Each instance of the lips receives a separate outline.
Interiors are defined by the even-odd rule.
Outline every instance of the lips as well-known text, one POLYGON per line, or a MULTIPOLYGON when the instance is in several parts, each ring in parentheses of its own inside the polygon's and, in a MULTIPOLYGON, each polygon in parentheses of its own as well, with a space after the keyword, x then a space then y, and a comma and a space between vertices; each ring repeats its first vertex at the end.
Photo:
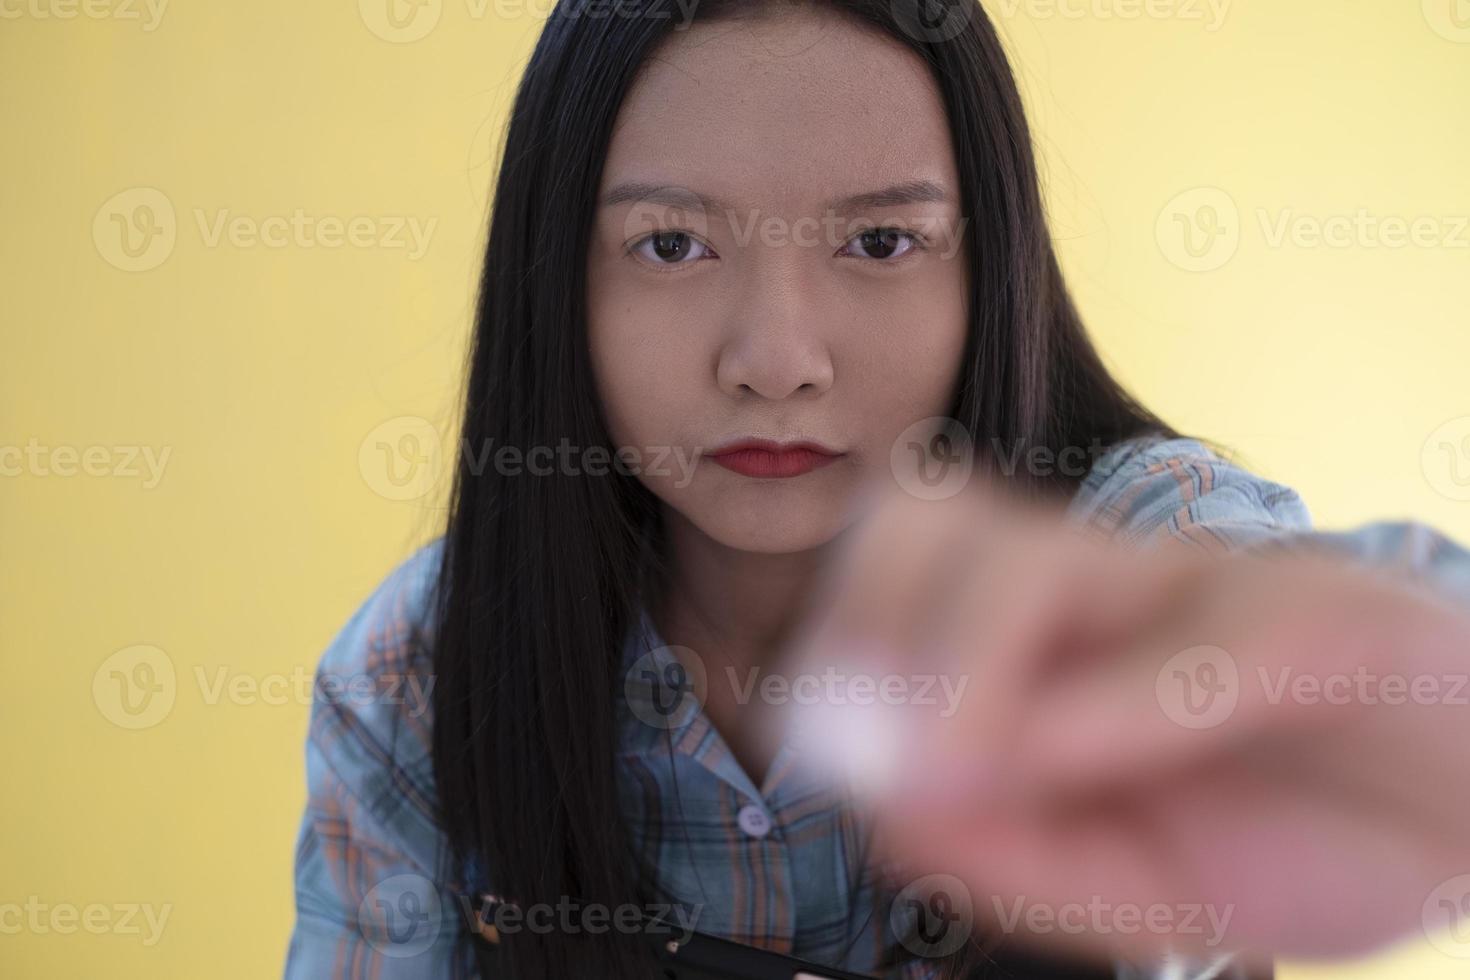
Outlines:
POLYGON ((712 461, 736 473, 752 478, 790 478, 805 474, 840 459, 843 454, 814 442, 779 443, 767 440, 749 439, 731 443, 705 455, 712 461))

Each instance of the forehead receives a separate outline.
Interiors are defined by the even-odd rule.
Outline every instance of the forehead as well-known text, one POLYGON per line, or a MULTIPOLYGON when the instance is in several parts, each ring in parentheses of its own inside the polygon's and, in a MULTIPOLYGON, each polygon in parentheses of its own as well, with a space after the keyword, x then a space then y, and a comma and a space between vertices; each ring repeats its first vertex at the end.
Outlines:
POLYGON ((905 179, 931 179, 953 190, 955 177, 950 131, 938 89, 924 61, 900 43, 826 8, 807 5, 781 9, 760 17, 696 24, 670 35, 650 57, 621 107, 604 173, 604 184, 631 179, 668 180, 744 204, 796 206, 905 179))

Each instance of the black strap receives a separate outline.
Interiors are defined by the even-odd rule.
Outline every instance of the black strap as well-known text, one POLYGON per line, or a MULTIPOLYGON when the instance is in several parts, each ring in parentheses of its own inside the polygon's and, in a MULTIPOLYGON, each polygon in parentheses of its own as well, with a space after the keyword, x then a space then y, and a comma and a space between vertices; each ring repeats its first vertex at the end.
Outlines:
MULTIPOLYGON (((658 980, 791 980, 798 971, 833 980, 874 980, 869 975, 852 973, 701 933, 694 933, 685 940, 666 927, 652 924, 645 932, 653 946, 659 969, 658 980)), ((1116 980, 1113 966, 1105 964, 1060 960, 1018 945, 1003 944, 985 955, 985 961, 971 971, 968 980, 1116 980)), ((489 939, 483 927, 495 920, 494 912, 500 902, 492 896, 482 896, 476 912, 474 903, 461 903, 481 976, 487 980, 496 976, 497 943, 489 939)), ((1261 971, 1247 974, 1238 968, 1223 975, 1222 980, 1274 980, 1274 970, 1268 965, 1261 971)))

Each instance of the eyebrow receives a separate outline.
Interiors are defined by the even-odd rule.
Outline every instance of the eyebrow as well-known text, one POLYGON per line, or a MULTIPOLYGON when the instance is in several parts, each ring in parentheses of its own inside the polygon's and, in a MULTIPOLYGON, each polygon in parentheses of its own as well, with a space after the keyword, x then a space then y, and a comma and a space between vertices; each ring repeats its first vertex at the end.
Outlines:
MULTIPOLYGON (((949 198, 945 188, 935 181, 920 179, 895 184, 876 190, 829 200, 822 209, 842 213, 921 203, 946 203, 949 198)), ((616 185, 602 198, 601 207, 609 207, 630 202, 648 202, 674 207, 692 207, 718 211, 737 210, 726 202, 679 186, 633 181, 616 185)))

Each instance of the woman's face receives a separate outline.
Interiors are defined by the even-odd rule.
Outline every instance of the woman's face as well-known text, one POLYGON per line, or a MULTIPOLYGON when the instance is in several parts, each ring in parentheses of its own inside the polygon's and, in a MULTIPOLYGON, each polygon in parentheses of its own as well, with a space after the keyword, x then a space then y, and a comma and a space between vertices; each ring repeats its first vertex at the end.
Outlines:
POLYGON ((769 553, 799 552, 827 543, 850 521, 850 499, 863 482, 888 477, 891 447, 910 424, 949 412, 966 336, 966 255, 953 148, 941 98, 926 66, 903 46, 830 12, 803 5, 758 19, 697 24, 670 37, 650 60, 621 108, 603 175, 589 256, 589 339, 599 392, 615 445, 638 450, 644 484, 698 529, 729 548, 769 553), (745 440, 816 443, 827 453, 719 452, 745 440))

